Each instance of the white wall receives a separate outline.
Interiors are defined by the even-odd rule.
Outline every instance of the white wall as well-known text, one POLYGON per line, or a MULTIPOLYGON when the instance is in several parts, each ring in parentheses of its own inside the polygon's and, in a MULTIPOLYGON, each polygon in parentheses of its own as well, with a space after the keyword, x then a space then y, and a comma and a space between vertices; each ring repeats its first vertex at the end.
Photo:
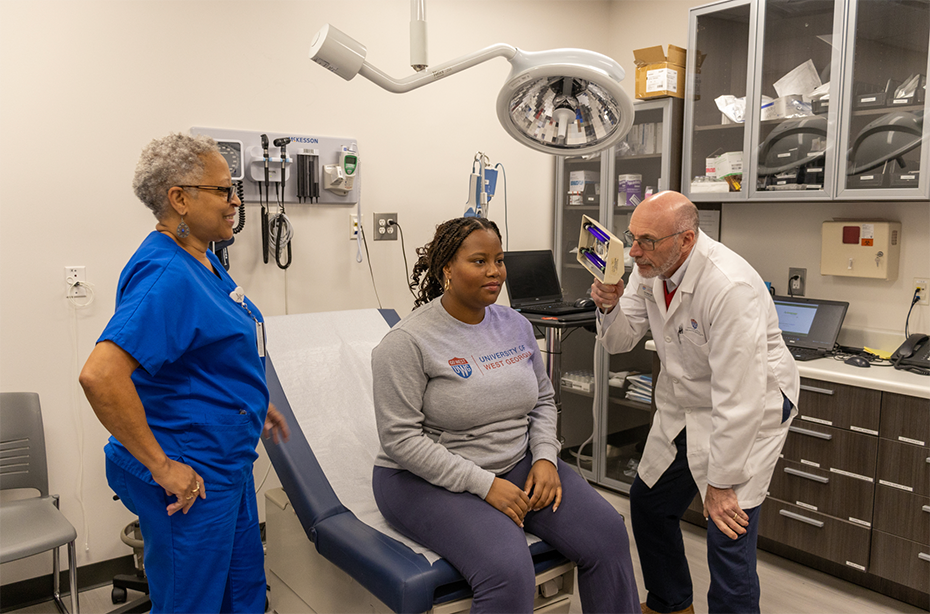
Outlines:
MULTIPOLYGON (((371 234, 371 211, 397 212, 411 265, 415 248, 430 239, 437 223, 462 214, 473 157, 479 149, 507 168, 511 249, 545 248, 551 243, 552 158, 523 147, 507 136, 497 121, 493 103, 511 66, 501 58, 404 96, 387 93, 361 78, 347 83, 309 61, 306 54, 315 32, 328 21, 368 46, 368 60, 395 78, 409 75, 407 0, 300 1, 91 1, 3 0, 0 4, 0 252, 0 391, 37 391, 43 400, 52 490, 61 495, 61 509, 79 531, 79 565, 130 554, 118 538, 118 530, 133 517, 112 497, 105 480, 102 448, 107 438, 77 386, 77 374, 113 310, 116 282, 121 268, 155 222, 131 192, 131 176, 140 151, 150 139, 197 126, 355 137, 360 145, 364 223, 371 234), (95 304, 78 312, 68 307, 63 268, 82 264, 97 291, 95 304)), ((355 262, 356 246, 347 239, 349 208, 336 206, 290 206, 287 212, 296 226, 292 267, 286 273, 260 262, 257 207, 249 207, 249 223, 231 250, 231 273, 267 315, 378 307, 366 263, 355 262)), ((500 41, 528 50, 584 46, 604 53, 608 38, 607 1, 433 0, 428 5, 430 62, 434 65, 500 41)), ((404 314, 411 308, 400 242, 368 243, 381 304, 404 314)), ((50 572, 50 559, 43 557, 0 567, 4 584, 50 572)), ((490 217, 503 226, 503 193, 492 201, 490 217)), ((259 479, 269 464, 265 456, 255 466, 259 479)))

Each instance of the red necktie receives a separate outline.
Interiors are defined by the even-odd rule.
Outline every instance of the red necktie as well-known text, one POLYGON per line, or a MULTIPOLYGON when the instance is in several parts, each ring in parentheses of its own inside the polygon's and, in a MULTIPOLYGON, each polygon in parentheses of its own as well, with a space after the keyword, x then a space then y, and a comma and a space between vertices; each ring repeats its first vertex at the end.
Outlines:
POLYGON ((677 290, 677 286, 670 292, 668 291, 667 284, 664 280, 663 285, 666 308, 668 309, 674 295, 677 290))

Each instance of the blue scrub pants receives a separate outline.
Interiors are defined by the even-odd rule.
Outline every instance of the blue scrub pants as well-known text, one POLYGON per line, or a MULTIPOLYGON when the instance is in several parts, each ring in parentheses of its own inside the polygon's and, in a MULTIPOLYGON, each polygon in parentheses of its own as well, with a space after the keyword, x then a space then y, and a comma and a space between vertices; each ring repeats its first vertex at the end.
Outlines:
POLYGON ((169 517, 165 509, 176 498, 167 496, 163 488, 143 482, 108 459, 106 468, 109 485, 130 511, 138 515, 144 543, 144 562, 150 590, 153 614, 165 612, 193 613, 232 612, 262 613, 265 609, 266 586, 263 549, 261 541, 253 479, 249 473, 249 479, 238 488, 231 490, 207 490, 207 499, 198 499, 186 515, 180 511, 169 517))
MULTIPOLYGON (((675 440, 677 457, 651 489, 637 475, 630 492, 632 529, 636 542, 647 594, 646 604, 657 612, 674 612, 687 608, 693 601, 692 582, 683 544, 680 519, 699 491, 692 477, 687 458, 686 430, 682 430, 675 440)), ((760 591, 756 565, 756 547, 760 507, 744 510, 749 517, 747 532, 734 541, 724 535, 712 520, 707 523, 707 557, 711 580, 708 596, 708 610, 714 614, 733 613, 758 613, 760 591)))
MULTIPOLYGON (((535 573, 524 531, 507 516, 474 494, 453 492, 433 485, 409 472, 375 466, 373 474, 373 491, 380 511, 396 530, 438 553, 457 569, 468 582, 474 593, 471 613, 491 612, 532 613, 535 588, 535 573)), ((579 592, 584 612, 620 612, 641 614, 631 558, 627 530, 620 514, 580 476, 560 460, 558 467, 563 493, 560 508, 553 514, 551 507, 526 514, 524 528, 536 535, 577 564, 579 592)), ((532 463, 529 455, 506 474, 499 476, 523 488, 532 463)))

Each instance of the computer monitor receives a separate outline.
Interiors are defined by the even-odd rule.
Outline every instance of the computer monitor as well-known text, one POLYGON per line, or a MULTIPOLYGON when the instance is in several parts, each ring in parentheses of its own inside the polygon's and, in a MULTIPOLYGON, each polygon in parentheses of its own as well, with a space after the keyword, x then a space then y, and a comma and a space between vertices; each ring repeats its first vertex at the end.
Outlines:
POLYGON ((774 301, 783 338, 789 347, 798 347, 828 351, 832 350, 835 344, 848 308, 847 302, 795 297, 774 296, 774 301))

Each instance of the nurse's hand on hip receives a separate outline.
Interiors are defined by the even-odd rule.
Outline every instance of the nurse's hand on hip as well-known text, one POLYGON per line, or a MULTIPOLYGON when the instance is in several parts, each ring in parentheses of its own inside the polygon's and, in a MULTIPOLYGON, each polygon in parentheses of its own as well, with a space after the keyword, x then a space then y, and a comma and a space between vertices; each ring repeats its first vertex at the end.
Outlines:
POLYGON ((624 283, 621 279, 617 284, 613 285, 604 284, 595 278, 591 288, 591 297, 597 306, 605 313, 609 313, 618 303, 624 289, 624 283))
POLYGON ((157 471, 152 471, 153 480, 164 488, 167 496, 177 496, 177 501, 168 505, 166 509, 169 516, 181 510, 185 515, 199 498, 206 499, 206 489, 203 480, 196 471, 188 465, 166 458, 163 467, 157 471))

